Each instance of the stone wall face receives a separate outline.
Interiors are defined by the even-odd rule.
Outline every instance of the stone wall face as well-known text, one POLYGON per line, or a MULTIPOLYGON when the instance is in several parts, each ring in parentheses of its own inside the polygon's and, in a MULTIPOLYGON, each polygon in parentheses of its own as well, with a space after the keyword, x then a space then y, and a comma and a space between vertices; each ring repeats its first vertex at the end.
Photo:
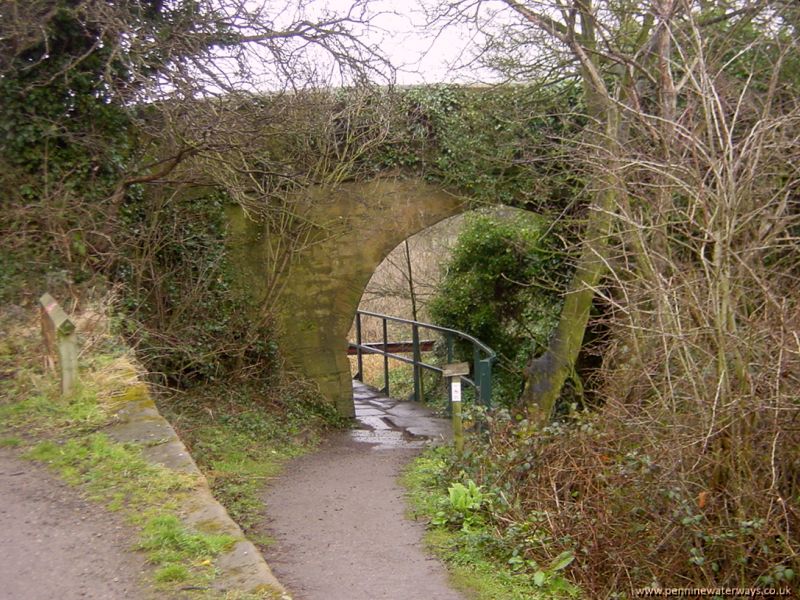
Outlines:
MULTIPOLYGON (((324 397, 335 403, 340 414, 353 417, 352 387, 349 361, 346 355, 348 334, 365 287, 376 268, 395 246, 410 236, 446 218, 462 212, 468 208, 462 199, 420 179, 377 179, 369 182, 341 184, 331 189, 316 188, 308 192, 310 202, 298 202, 309 207, 305 215, 317 225, 313 237, 280 278, 274 302, 278 316, 282 351, 293 367, 317 382, 324 397)), ((241 211, 229 212, 231 224, 231 251, 243 288, 253 300, 255 310, 268 296, 263 274, 269 270, 270 241, 258 225, 246 219, 241 211)))

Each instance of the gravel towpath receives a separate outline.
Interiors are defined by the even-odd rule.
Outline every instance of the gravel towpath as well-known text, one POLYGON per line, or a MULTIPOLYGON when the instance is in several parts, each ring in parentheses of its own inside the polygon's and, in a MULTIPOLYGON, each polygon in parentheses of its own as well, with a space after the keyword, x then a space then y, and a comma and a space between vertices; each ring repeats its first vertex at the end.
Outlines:
POLYGON ((265 553, 265 557, 282 583, 288 587, 296 600, 463 600, 463 596, 448 585, 446 570, 440 562, 425 553, 422 541, 425 525, 407 519, 403 488, 397 481, 401 471, 430 440, 447 435, 448 421, 432 418, 427 410, 414 403, 391 400, 355 381, 354 388, 359 429, 332 435, 316 452, 291 461, 282 476, 271 483, 265 495, 267 521, 264 530, 277 541, 265 553))
POLYGON ((145 562, 143 557, 131 550, 133 540, 131 532, 118 516, 81 497, 77 490, 60 481, 43 467, 17 457, 13 450, 0 448, 0 600, 142 600, 152 597, 141 583, 145 562))

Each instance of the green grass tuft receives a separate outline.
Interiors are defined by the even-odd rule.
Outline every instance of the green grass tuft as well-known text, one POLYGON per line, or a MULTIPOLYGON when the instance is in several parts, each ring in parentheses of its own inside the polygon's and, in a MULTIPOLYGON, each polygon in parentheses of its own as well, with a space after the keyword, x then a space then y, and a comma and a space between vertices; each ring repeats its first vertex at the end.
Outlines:
POLYGON ((123 498, 129 507, 150 505, 155 506, 162 504, 175 494, 193 488, 196 482, 194 478, 148 462, 144 459, 138 446, 114 442, 104 434, 96 433, 89 436, 70 439, 63 443, 50 440, 39 443, 26 453, 27 457, 47 463, 60 472, 63 478, 74 485, 83 484, 91 494, 99 500, 120 505, 123 498))
POLYGON ((36 394, 18 402, 0 407, 0 421, 11 427, 19 427, 36 431, 58 429, 62 430, 71 429, 93 430, 107 423, 110 418, 110 411, 98 402, 96 392, 88 387, 81 387, 66 399, 56 398, 51 394, 45 393, 36 394))
POLYGON ((138 547, 147 552, 149 561, 157 565, 166 566, 188 560, 197 561, 209 561, 221 553, 231 548, 235 542, 235 538, 225 534, 203 533, 191 530, 184 525, 174 514, 163 514, 151 517, 145 524, 142 531, 142 539, 138 547))
POLYGON ((178 582, 186 581, 189 577, 189 571, 185 566, 178 564, 169 564, 167 566, 157 569, 154 575, 154 579, 159 583, 178 582))

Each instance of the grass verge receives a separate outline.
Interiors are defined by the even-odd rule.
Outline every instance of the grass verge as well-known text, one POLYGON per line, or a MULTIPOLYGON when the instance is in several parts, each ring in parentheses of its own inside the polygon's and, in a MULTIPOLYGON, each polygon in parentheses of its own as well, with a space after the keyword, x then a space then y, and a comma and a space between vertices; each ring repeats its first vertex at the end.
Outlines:
POLYGON ((233 600, 263 600, 276 597, 271 589, 261 593, 219 592, 212 589, 216 575, 215 558, 236 542, 231 536, 196 530, 184 524, 178 516, 185 495, 198 485, 195 477, 152 464, 143 457, 142 446, 134 443, 118 443, 101 431, 111 423, 119 405, 140 395, 142 389, 135 364, 127 353, 103 335, 84 339, 79 388, 67 397, 60 396, 55 378, 41 363, 39 334, 35 319, 26 320, 17 312, 0 315, 0 326, 9 333, 0 345, 0 433, 0 446, 17 448, 25 458, 46 464, 69 483, 76 486, 91 499, 124 516, 138 532, 135 548, 145 553, 153 568, 151 586, 158 598, 181 598, 233 600))
POLYGON ((273 542, 257 529, 263 518, 264 505, 261 496, 266 483, 278 474, 287 460, 305 453, 315 446, 324 430, 343 424, 333 407, 319 403, 313 390, 296 382, 243 383, 232 386, 210 385, 162 398, 158 403, 162 414, 171 421, 209 482, 213 493, 251 541, 264 548, 273 542))
POLYGON ((430 550, 447 564, 452 583, 474 600, 546 600, 581 597, 579 590, 569 583, 560 573, 571 561, 571 557, 565 555, 545 567, 523 559, 508 542, 493 529, 484 515, 491 508, 492 496, 470 481, 461 481, 463 473, 452 478, 454 459, 451 448, 439 447, 428 450, 411 464, 404 474, 403 482, 408 491, 411 516, 416 519, 422 518, 429 523, 425 539, 430 550))

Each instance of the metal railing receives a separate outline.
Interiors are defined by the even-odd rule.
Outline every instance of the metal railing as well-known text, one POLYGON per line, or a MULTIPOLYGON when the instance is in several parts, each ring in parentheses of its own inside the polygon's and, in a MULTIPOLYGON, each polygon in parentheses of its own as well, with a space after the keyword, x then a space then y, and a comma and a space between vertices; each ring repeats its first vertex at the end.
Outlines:
POLYGON ((487 408, 491 407, 492 383, 492 367, 496 359, 496 353, 477 339, 465 333, 444 327, 367 311, 358 310, 355 318, 356 342, 350 344, 357 357, 357 372, 354 378, 363 382, 363 354, 379 354, 383 356, 384 387, 381 391, 385 394, 389 395, 389 375, 388 364, 389 358, 413 365, 414 399, 420 401, 422 385, 421 376, 423 368, 442 374, 442 367, 424 362, 422 358, 422 348, 431 344, 430 340, 420 341, 420 329, 438 332, 444 337, 446 356, 446 363, 452 363, 454 355, 454 340, 459 339, 471 342, 473 349, 473 358, 470 376, 460 376, 463 382, 475 389, 477 400, 487 408), (389 321, 411 326, 411 347, 412 359, 390 351, 390 347, 398 343, 388 341, 388 329, 387 325, 389 321), (374 342, 364 343, 362 339, 362 317, 381 319, 382 342, 374 342))

